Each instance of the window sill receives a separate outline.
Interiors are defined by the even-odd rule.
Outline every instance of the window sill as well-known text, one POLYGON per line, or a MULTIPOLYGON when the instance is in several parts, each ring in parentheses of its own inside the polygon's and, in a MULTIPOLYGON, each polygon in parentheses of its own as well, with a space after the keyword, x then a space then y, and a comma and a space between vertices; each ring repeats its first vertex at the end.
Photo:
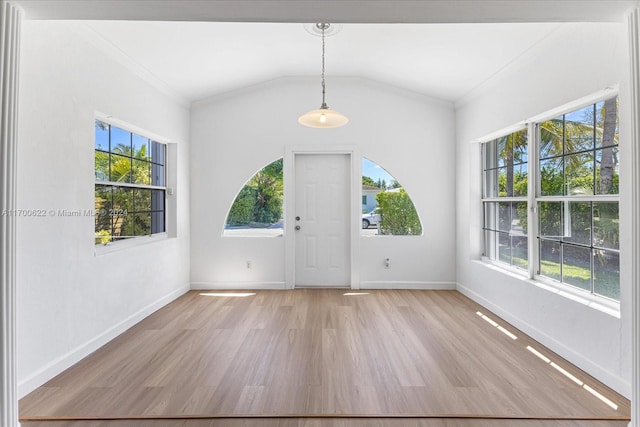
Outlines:
POLYGON ((523 280, 528 280, 528 271, 523 269, 518 268, 514 266, 508 265, 504 263, 498 262, 486 257, 482 257, 480 263, 490 268, 501 272, 515 278, 523 280))
POLYGON ((150 236, 143 236, 121 241, 113 242, 103 245, 94 245, 94 256, 99 256, 116 252, 148 244, 166 240, 169 238, 167 233, 161 233, 150 236))
POLYGON ((536 276, 533 280, 527 277, 528 273, 522 270, 518 270, 505 265, 501 265, 486 258, 476 262, 486 267, 519 280, 524 281, 559 296, 589 307, 614 317, 620 320, 620 303, 612 300, 575 289, 570 286, 548 280, 542 277, 536 276))

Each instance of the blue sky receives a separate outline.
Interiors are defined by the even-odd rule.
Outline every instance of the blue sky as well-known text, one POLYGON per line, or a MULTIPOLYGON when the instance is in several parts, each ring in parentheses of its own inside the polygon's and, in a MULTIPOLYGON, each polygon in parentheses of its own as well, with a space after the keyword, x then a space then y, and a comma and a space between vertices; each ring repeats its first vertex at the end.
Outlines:
POLYGON ((371 178, 377 182, 379 178, 385 180, 388 184, 396 179, 391 175, 383 168, 377 164, 363 157, 362 170, 362 175, 367 176, 371 178))

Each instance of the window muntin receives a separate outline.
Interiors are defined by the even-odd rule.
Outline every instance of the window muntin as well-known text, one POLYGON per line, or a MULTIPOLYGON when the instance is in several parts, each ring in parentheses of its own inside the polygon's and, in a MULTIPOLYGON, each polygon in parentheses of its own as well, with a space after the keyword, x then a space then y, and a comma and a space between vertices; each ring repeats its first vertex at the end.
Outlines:
POLYGON ((483 144, 483 180, 484 232, 484 256, 496 261, 502 262, 521 269, 527 269, 529 264, 528 255, 528 223, 527 197, 529 173, 528 158, 528 138, 527 129, 522 129, 507 135, 503 136, 483 144))
POLYGON ((617 98, 612 98, 543 122, 539 124, 540 191, 539 196, 561 196, 607 194, 618 194, 619 167, 618 156, 618 131, 617 98))
POLYGON ((166 145, 100 120, 95 120, 95 244, 104 244, 125 239, 162 233, 166 232, 166 186, 165 171, 166 145))
POLYGON ((526 197, 528 177, 528 156, 527 152, 528 138, 526 128, 491 141, 483 145, 484 153, 484 166, 483 170, 484 180, 484 198, 505 197, 526 197))
POLYGON ((617 98, 611 98, 568 113, 553 119, 538 123, 539 185, 536 203, 538 214, 538 233, 539 275, 610 299, 619 300, 619 206, 618 187, 619 179, 617 98))
POLYGON ((517 267, 525 269, 528 267, 528 256, 527 215, 527 202, 500 202, 486 201, 484 205, 485 256, 498 261, 517 267))
POLYGON ((535 145, 528 148, 537 158, 535 164, 528 164, 524 142, 525 129, 483 144, 484 255, 493 260, 528 270, 530 277, 556 281, 573 288, 619 301, 619 169, 617 97, 594 103, 529 127, 537 135, 535 145), (535 223, 527 228, 528 206, 533 206, 535 223), (528 180, 532 176, 536 178, 535 194, 528 194, 528 180), (531 253, 527 243, 536 241, 535 249, 531 253), (527 253, 534 257, 533 265, 528 264, 527 253))

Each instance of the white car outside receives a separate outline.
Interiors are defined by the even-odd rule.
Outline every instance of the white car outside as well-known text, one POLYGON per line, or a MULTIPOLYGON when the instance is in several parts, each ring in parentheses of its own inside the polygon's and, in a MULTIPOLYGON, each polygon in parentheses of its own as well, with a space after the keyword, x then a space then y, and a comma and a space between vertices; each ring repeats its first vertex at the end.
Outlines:
POLYGON ((378 208, 376 208, 371 211, 367 213, 362 214, 362 228, 365 229, 369 228, 371 226, 377 226, 380 221, 380 214, 378 208))

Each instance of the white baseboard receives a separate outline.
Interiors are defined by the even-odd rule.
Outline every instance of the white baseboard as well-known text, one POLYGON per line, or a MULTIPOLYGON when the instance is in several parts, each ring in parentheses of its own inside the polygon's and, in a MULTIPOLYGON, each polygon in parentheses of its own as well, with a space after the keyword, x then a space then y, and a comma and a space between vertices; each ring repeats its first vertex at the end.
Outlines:
POLYGON ((184 285, 143 308, 89 341, 79 346, 48 364, 25 379, 18 382, 18 397, 19 399, 25 396, 60 373, 72 366, 110 341, 161 308, 183 295, 190 290, 189 285, 184 285))
POLYGON ((493 303, 474 291, 458 283, 455 288, 461 293, 494 313, 512 325, 551 350, 602 382, 624 396, 629 398, 630 394, 630 384, 620 377, 615 375, 576 352, 550 336, 531 325, 523 321, 519 318, 501 307, 493 303))
POLYGON ((432 290, 456 290, 456 283, 452 282, 437 282, 415 281, 362 281, 360 284, 360 289, 399 289, 432 290))
MULTIPOLYGON (((428 290, 456 290, 456 283, 452 282, 434 282, 412 281, 365 281, 360 283, 359 289, 405 289, 428 290)), ((287 289, 285 282, 191 282, 191 290, 274 290, 287 289)))
POLYGON ((279 290, 286 289, 286 285, 285 282, 257 282, 247 281, 241 282, 239 281, 235 282, 231 281, 227 282, 191 282, 191 290, 279 290))

